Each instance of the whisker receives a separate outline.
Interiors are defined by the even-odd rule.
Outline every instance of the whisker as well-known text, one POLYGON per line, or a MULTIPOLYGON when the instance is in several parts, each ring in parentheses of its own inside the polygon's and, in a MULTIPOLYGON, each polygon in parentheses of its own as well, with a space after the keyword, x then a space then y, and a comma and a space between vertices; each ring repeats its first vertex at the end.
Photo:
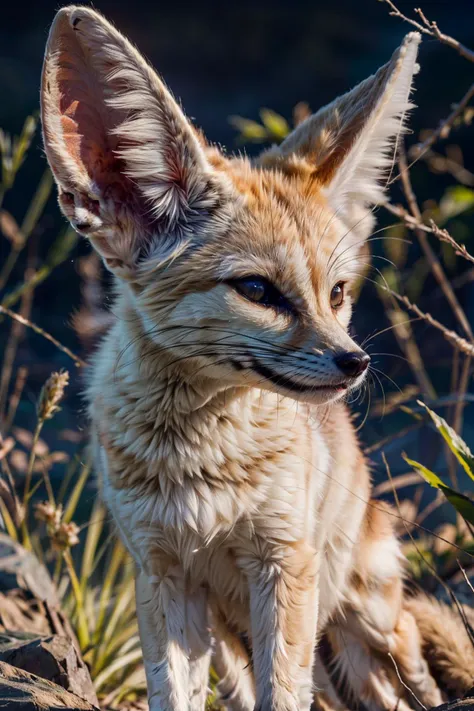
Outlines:
MULTIPOLYGON (((372 233, 370 237, 366 239, 361 239, 345 248, 342 252, 337 255, 335 260, 333 264, 328 268, 328 273, 331 273, 338 261, 345 253, 351 249, 355 249, 357 246, 365 243, 386 240, 387 238, 386 236, 380 237, 374 237, 378 234, 394 227, 398 226, 403 223, 397 222, 384 227, 380 228, 372 233)), ((403 242, 409 244, 413 243, 409 240, 393 236, 389 238, 394 240, 403 242)))
MULTIPOLYGON (((156 328, 150 329, 131 341, 120 352, 117 358, 116 368, 117 368, 123 356, 128 349, 140 341, 155 335, 164 334, 168 332, 175 331, 184 338, 185 331, 194 331, 205 330, 228 334, 229 339, 232 336, 241 336, 242 334, 234 330, 217 326, 208 326, 202 325, 196 326, 171 325, 162 327, 157 326, 156 328)), ((261 344, 267 347, 271 347, 269 343, 263 339, 251 334, 246 334, 246 338, 261 344)), ((281 344, 277 347, 283 352, 299 352, 298 348, 285 344, 281 344)), ((153 342, 155 350, 166 350, 160 344, 153 342)), ((176 345, 180 345, 179 341, 176 345)))
POLYGON ((395 381, 391 378, 385 373, 379 369, 378 369, 373 366, 369 366, 371 371, 375 373, 379 373, 380 375, 384 377, 391 382, 401 394, 402 390, 395 381))
POLYGON ((365 348, 365 345, 369 339, 373 339, 400 326, 412 323, 420 320, 420 317, 411 317, 401 322, 387 327, 381 330, 376 332, 372 335, 368 335, 361 344, 361 347, 367 349, 370 345, 365 348))
POLYGON ((375 204, 372 209, 364 215, 354 224, 349 228, 339 240, 336 244, 331 253, 327 261, 326 266, 327 273, 330 273, 331 267, 331 261, 336 251, 339 246, 343 241, 353 230, 355 228, 360 225, 361 222, 368 217, 374 214, 375 210, 379 207, 375 204))
POLYGON ((358 432, 362 429, 366 422, 370 411, 371 399, 371 393, 369 388, 368 393, 368 402, 366 412, 364 417, 362 421, 358 427, 356 428, 356 432, 358 432))
MULTIPOLYGON (((383 356, 397 358, 404 361, 404 362, 409 363, 409 360, 405 357, 399 354, 380 352, 375 352, 377 353, 372 353, 369 355, 374 356, 383 356)), ((367 351, 368 349, 369 348, 364 349, 367 351)))
POLYGON ((385 390, 383 386, 383 384, 377 372, 373 371, 371 375, 376 378, 380 386, 382 394, 383 400, 383 404, 381 420, 382 420, 385 415, 386 405, 386 399, 385 390))
MULTIPOLYGON (((360 257, 354 256, 356 257, 349 257, 345 260, 338 264, 339 268, 343 267, 345 264, 349 264, 353 263, 355 267, 356 266, 367 266, 368 270, 375 269, 375 266, 370 262, 364 262, 360 261, 360 257)), ((373 259, 379 259, 389 264, 397 270, 397 268, 393 261, 386 257, 382 255, 373 255, 373 259)))
MULTIPOLYGON (((334 213, 333 212, 327 223, 319 239, 316 250, 316 251, 315 255, 316 259, 319 253, 319 249, 324 237, 325 236, 330 225, 333 219, 335 219, 342 208, 338 207, 334 213)), ((322 215, 322 210, 321 213, 322 215)))

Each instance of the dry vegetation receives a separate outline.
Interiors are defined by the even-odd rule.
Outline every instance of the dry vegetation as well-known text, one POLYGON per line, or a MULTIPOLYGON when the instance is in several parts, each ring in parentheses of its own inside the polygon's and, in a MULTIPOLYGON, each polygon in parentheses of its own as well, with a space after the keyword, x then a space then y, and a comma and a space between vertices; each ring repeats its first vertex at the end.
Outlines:
MULTIPOLYGON (((447 118, 402 149, 390 183, 402 188, 403 204, 388 202, 378 210, 390 216, 391 224, 374 234, 373 245, 383 245, 378 254, 381 264, 360 287, 376 289, 384 307, 386 323, 372 339, 390 330, 411 374, 411 381, 372 402, 363 420, 376 416, 396 417, 396 428, 388 426, 386 436, 366 448, 369 455, 383 452, 390 444, 414 431, 435 430, 444 444, 444 458, 421 463, 405 456, 407 471, 393 476, 385 458, 387 479, 376 487, 377 496, 391 496, 398 508, 398 522, 414 580, 428 590, 441 589, 456 603, 458 583, 464 581, 472 591, 474 506, 469 495, 474 477, 474 455, 461 437, 470 388, 474 350, 474 330, 458 297, 459 289, 474 279, 474 257, 467 244, 469 220, 474 208, 474 173, 463 163, 462 142, 470 140, 469 128, 474 114, 474 84, 446 110, 447 118), (411 173, 415 169, 450 177, 451 185, 420 205, 412 187, 411 173), (451 387, 440 392, 425 351, 426 329, 434 330, 428 344, 442 352, 451 387), (438 491, 420 508, 428 484, 438 491), (427 524, 442 505, 434 532, 427 524)), ((9 333, 1 347, 0 398, 0 510, 4 530, 46 565, 56 586, 62 608, 69 618, 103 707, 115 708, 137 703, 144 698, 145 685, 134 607, 133 570, 123 546, 110 534, 106 513, 97 501, 86 524, 75 523, 78 505, 92 475, 83 434, 77 433, 77 452, 73 456, 46 444, 52 421, 61 430, 60 404, 68 395, 68 372, 52 373, 41 390, 31 431, 17 426, 17 409, 24 396, 29 372, 16 362, 18 349, 28 330, 52 343, 69 358, 71 371, 84 368, 84 358, 72 352, 30 318, 36 290, 70 255, 78 239, 70 228, 60 233, 41 266, 35 266, 28 257, 28 244, 53 188, 48 169, 34 191, 33 199, 21 223, 8 210, 8 200, 36 129, 36 120, 29 116, 19 137, 14 140, 0 131, 1 178, 0 189, 0 238, 9 242, 8 257, 0 267, 0 316, 9 333), (18 284, 11 277, 17 263, 25 264, 24 279, 18 284)), ((262 110, 260 122, 233 116, 240 142, 281 141, 290 128, 286 120, 269 110, 262 110)), ((89 324, 101 318, 94 311, 101 293, 99 268, 92 258, 82 263, 84 301, 77 324, 85 344, 89 324)), ((460 54, 459 61, 474 62, 474 52, 443 32, 419 10, 408 18, 389 0, 383 0, 391 14, 460 54)), ((306 117, 308 108, 302 103, 295 108, 293 122, 298 123, 306 117)))

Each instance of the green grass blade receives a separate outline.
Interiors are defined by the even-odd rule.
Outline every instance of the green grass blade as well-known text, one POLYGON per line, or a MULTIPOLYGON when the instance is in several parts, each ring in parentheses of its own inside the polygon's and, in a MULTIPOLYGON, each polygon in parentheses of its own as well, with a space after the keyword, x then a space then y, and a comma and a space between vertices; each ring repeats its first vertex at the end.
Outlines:
POLYGON ((142 658, 142 653, 141 648, 119 657, 98 675, 95 680, 95 688, 98 693, 108 680, 118 672, 125 670, 129 665, 138 663, 142 658))
POLYGON ((64 511, 63 520, 64 522, 69 523, 72 519, 76 510, 82 492, 91 472, 91 467, 90 463, 84 464, 80 475, 70 495, 64 511))
POLYGON ((113 548, 111 557, 103 584, 99 602, 99 609, 93 642, 96 646, 102 637, 106 612, 110 605, 114 594, 114 587, 117 576, 119 573, 127 556, 126 550, 120 541, 116 540, 113 548))
POLYGON ((104 520, 106 515, 104 507, 99 500, 94 506, 88 523, 88 527, 86 539, 82 556, 81 570, 80 575, 80 583, 84 594, 88 586, 94 569, 94 565, 97 554, 98 545, 104 526, 104 520))
POLYGON ((474 526, 474 502, 470 498, 446 485, 436 474, 423 465, 404 456, 405 461, 423 477, 430 485, 442 491, 447 500, 448 500, 467 522, 474 526))
POLYGON ((418 401, 420 405, 427 411, 436 428, 443 438, 454 455, 470 478, 474 480, 474 456, 467 444, 448 424, 445 420, 433 411, 422 402, 418 401))

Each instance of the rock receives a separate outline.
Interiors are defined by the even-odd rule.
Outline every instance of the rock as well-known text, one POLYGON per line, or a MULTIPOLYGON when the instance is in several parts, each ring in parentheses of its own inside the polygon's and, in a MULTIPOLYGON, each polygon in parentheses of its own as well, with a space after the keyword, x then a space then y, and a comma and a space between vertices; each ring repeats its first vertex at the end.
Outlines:
POLYGON ((58 711, 98 711, 97 707, 67 691, 60 686, 25 671, 12 666, 4 662, 0 662, 0 708, 4 711, 49 711, 53 710, 58 711))
POLYGON ((26 590, 35 598, 42 601, 47 601, 55 607, 59 604, 56 590, 46 567, 39 562, 36 556, 5 534, 0 533, 0 591, 4 592, 18 588, 26 590))
POLYGON ((41 636, 25 633, 10 632, 0 635, 0 661, 50 681, 68 691, 93 704, 98 704, 97 699, 88 669, 71 640, 57 635, 41 636))
POLYGON ((0 592, 0 634, 8 630, 15 630, 15 633, 20 632, 26 632, 33 633, 34 636, 46 636, 56 632, 56 630, 52 630, 44 609, 44 604, 31 599, 31 596, 22 590, 14 590, 4 594, 0 592))

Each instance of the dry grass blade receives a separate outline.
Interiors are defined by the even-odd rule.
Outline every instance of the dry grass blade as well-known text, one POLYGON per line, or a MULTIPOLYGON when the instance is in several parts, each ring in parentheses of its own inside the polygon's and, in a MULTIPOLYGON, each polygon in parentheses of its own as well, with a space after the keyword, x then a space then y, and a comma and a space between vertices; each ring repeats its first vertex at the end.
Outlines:
POLYGON ((417 422, 399 430, 395 434, 388 435, 377 442, 364 448, 364 452, 367 456, 375 452, 399 439, 401 439, 407 435, 415 431, 420 428, 424 424, 421 422, 417 422))
MULTIPOLYGON (((4 351, 3 364, 0 376, 0 421, 4 427, 5 410, 10 382, 12 375, 18 347, 24 335, 25 327, 17 321, 13 321, 7 343, 4 351)), ((20 315, 24 318, 28 318, 31 311, 33 300, 33 291, 25 291, 21 295, 20 315)), ((32 272, 35 259, 35 254, 30 247, 26 268, 24 273, 26 281, 32 272)))
POLYGON ((0 461, 4 458, 12 451, 15 446, 15 441, 11 436, 4 441, 0 443, 0 461))
POLYGON ((32 293, 38 285, 46 280, 54 269, 67 259, 77 242, 78 237, 76 232, 71 229, 67 229, 64 234, 60 235, 51 249, 45 264, 35 271, 32 275, 16 288, 6 295, 0 304, 6 308, 10 308, 26 293, 32 293))
POLYGON ((26 382, 28 375, 28 370, 25 366, 20 366, 17 371, 13 388, 9 400, 7 413, 4 426, 5 432, 9 432, 15 417, 26 382))
POLYGON ((76 366, 81 367, 87 364, 78 356, 43 329, 24 317, 3 306, 0 305, 0 312, 8 316, 14 320, 27 327, 50 342, 67 355, 75 362, 76 366))
POLYGON ((11 274, 20 254, 34 230, 41 216, 51 192, 53 184, 52 176, 48 167, 45 171, 23 221, 20 228, 15 233, 16 239, 11 240, 12 244, 10 252, 2 267, 0 274, 0 289, 3 289, 6 284, 8 279, 11 274))
POLYGON ((105 514, 104 508, 101 502, 96 502, 91 514, 88 524, 87 534, 82 556, 82 561, 80 575, 80 581, 84 594, 94 571, 94 563, 100 538, 103 531, 105 514))
POLYGON ((100 692, 107 681, 117 673, 125 670, 130 665, 141 661, 142 657, 141 649, 136 649, 126 654, 121 655, 110 664, 100 673, 99 673, 95 679, 95 687, 98 692, 100 692))
MULTIPOLYGON (((454 152, 452 146, 448 146, 445 154, 437 152, 432 149, 426 151, 418 158, 425 160, 431 172, 437 174, 449 173, 457 182, 469 187, 474 187, 474 173, 465 168, 463 163, 459 161, 460 156, 458 155, 454 158, 449 154, 454 152)), ((418 159, 411 162, 411 167, 418 159)))
POLYGON ((393 475, 392 481, 385 481, 373 488, 373 496, 377 498, 394 490, 392 488, 400 489, 418 484, 420 480, 418 474, 411 472, 394 476, 393 475))
POLYGON ((5 210, 0 210, 0 230, 3 234, 12 244, 13 248, 18 249, 24 242, 24 236, 20 229, 19 225, 11 214, 5 210))

